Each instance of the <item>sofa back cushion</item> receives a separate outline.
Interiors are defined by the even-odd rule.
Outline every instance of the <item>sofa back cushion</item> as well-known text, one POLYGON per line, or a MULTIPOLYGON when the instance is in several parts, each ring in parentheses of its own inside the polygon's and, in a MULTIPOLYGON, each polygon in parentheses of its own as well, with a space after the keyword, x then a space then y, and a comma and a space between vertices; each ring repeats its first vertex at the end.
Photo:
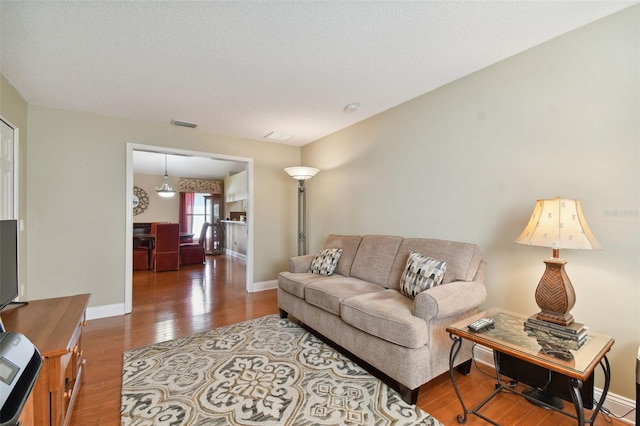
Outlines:
POLYGON ((478 246, 474 244, 442 240, 421 238, 408 238, 403 240, 399 248, 386 285, 390 288, 399 290, 401 278, 411 251, 415 251, 425 256, 446 262, 446 271, 442 283, 443 284, 455 281, 470 281, 474 279, 482 260, 481 252, 478 246))
POLYGON ((342 253, 336 268, 335 273, 348 277, 349 277, 354 259, 362 238, 361 236, 353 235, 341 235, 329 234, 325 243, 325 249, 330 249, 337 248, 342 249, 342 253))
MULTIPOLYGON (((355 257, 351 270, 351 276, 386 287, 389 280, 389 276, 392 270, 397 253, 403 238, 397 236, 369 235, 363 237, 355 257)), ((407 262, 408 253, 403 262, 407 262)))

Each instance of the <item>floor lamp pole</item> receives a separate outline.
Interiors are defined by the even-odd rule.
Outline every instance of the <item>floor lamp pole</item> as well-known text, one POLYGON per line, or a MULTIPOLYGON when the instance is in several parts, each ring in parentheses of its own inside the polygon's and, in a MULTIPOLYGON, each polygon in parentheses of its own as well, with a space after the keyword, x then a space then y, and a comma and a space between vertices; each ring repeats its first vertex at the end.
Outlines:
POLYGON ((299 180, 298 191, 298 256, 306 255, 306 195, 305 180, 299 180))
POLYGON ((290 176, 298 181, 298 256, 307 255, 306 234, 306 195, 305 180, 312 178, 320 170, 312 167, 298 166, 290 167, 284 169, 290 176))

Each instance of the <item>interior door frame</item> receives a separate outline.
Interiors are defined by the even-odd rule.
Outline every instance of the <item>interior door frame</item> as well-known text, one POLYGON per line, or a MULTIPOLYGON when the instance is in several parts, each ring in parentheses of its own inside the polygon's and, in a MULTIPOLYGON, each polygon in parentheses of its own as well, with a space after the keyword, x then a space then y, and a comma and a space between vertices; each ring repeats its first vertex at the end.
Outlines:
POLYGON ((6 195, 0 188, 0 202, 5 206, 9 204, 8 212, 5 217, 5 214, 0 213, 0 219, 19 219, 19 129, 1 115, 0 116, 0 121, 11 130, 10 140, 11 148, 11 180, 12 178, 10 193, 6 195))
POLYGON ((251 292, 253 287, 253 261, 254 233, 253 226, 254 222, 253 193, 253 158, 241 157, 212 153, 141 144, 133 143, 126 143, 126 151, 125 206, 126 218, 125 241, 125 263, 124 310, 125 314, 132 312, 132 285, 133 263, 132 259, 133 249, 131 242, 133 238, 133 211, 131 207, 133 202, 133 194, 132 189, 134 185, 133 174, 133 152, 137 150, 155 152, 163 154, 172 154, 241 162, 246 163, 247 177, 248 203, 247 222, 248 239, 247 246, 247 257, 245 287, 245 292, 251 292))

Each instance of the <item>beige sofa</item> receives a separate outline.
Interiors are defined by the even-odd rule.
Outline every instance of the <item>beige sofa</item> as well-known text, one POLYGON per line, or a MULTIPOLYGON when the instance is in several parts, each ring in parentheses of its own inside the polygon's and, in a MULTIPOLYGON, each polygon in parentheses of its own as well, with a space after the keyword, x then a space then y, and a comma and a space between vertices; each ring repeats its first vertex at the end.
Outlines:
MULTIPOLYGON (((353 355, 368 368, 373 367, 390 384, 399 391, 405 402, 416 403, 420 385, 449 370, 449 356, 451 341, 445 329, 450 324, 476 312, 486 296, 484 281, 485 264, 478 247, 473 244, 432 239, 377 235, 357 236, 329 235, 324 248, 341 248, 342 253, 334 273, 327 276, 308 272, 314 255, 299 256, 290 259, 288 272, 278 274, 278 301, 281 317, 285 318, 290 314, 306 326, 353 355), (413 300, 400 292, 400 281, 411 251, 446 262, 446 271, 441 284, 421 292, 413 300)), ((468 372, 470 365, 470 346, 464 345, 456 360, 468 372)))

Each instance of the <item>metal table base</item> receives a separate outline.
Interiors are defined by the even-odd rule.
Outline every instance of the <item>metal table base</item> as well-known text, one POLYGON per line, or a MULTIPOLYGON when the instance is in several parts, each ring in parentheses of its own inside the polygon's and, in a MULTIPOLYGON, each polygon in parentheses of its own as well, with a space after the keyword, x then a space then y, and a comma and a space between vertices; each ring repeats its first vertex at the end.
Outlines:
POLYGON ((462 338, 450 333, 450 337, 453 342, 451 347, 449 360, 450 374, 451 379, 454 389, 463 409, 463 414, 457 416, 458 423, 463 424, 467 421, 468 415, 474 415, 494 425, 500 424, 479 412, 491 399, 504 390, 520 396, 532 402, 545 408, 559 412, 577 420, 579 426, 587 424, 593 425, 602 407, 607 395, 611 377, 610 366, 606 355, 599 362, 604 374, 604 385, 601 396, 589 419, 584 419, 584 408, 580 390, 583 384, 583 381, 573 378, 569 378, 569 382, 570 392, 576 412, 576 415, 531 397, 504 383, 501 378, 499 373, 500 369, 497 352, 493 349, 494 359, 494 365, 497 379, 497 383, 493 392, 479 403, 473 409, 468 409, 465 404, 456 382, 454 367, 456 358, 462 346, 462 338))

